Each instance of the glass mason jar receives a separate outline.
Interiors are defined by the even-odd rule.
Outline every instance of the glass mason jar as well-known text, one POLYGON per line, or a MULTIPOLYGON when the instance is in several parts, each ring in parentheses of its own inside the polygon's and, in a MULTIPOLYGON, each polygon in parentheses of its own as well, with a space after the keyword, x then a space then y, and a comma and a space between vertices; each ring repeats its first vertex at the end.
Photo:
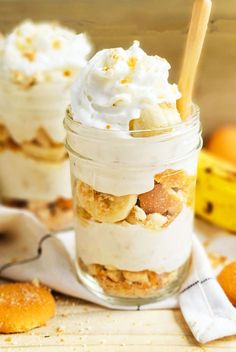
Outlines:
POLYGON ((87 127, 73 120, 68 108, 64 124, 67 131, 66 146, 69 153, 72 182, 77 253, 76 266, 80 280, 95 294, 114 304, 132 305, 142 304, 162 299, 178 290, 187 273, 191 256, 193 219, 194 211, 193 207, 198 153, 202 145, 198 106, 193 106, 192 115, 185 121, 167 128, 159 128, 154 131, 113 131, 87 127))
POLYGON ((73 216, 70 183, 70 172, 68 155, 64 146, 65 133, 63 122, 65 109, 68 104, 71 81, 67 80, 59 82, 49 81, 37 82, 33 81, 13 81, 0 72, 0 149, 0 194, 1 202, 6 205, 23 208, 33 212, 50 230, 56 230, 72 226, 72 220, 73 216))

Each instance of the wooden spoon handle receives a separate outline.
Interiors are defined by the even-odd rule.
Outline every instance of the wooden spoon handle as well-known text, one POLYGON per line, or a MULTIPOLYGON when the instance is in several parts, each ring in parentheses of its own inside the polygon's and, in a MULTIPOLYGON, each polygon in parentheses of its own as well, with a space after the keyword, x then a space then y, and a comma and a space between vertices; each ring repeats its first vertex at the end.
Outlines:
POLYGON ((206 33, 210 15, 212 2, 209 0, 195 0, 193 7, 191 20, 188 34, 183 62, 178 86, 181 93, 182 93, 182 97, 178 100, 177 105, 179 111, 182 119, 185 120, 191 113, 192 97, 197 68, 201 53, 206 33))

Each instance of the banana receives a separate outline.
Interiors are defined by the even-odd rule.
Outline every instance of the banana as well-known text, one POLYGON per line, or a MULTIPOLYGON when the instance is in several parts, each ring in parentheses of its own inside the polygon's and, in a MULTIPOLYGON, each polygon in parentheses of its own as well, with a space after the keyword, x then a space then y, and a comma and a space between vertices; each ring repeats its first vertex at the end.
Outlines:
POLYGON ((214 224, 228 230, 236 233, 236 167, 211 154, 204 149, 200 154, 199 160, 197 184, 196 188, 195 209, 196 214, 214 224))
POLYGON ((169 126, 180 121, 180 117, 175 105, 173 104, 162 103, 156 105, 154 110, 147 109, 143 110, 139 118, 130 121, 130 130, 137 130, 141 132, 132 132, 133 137, 143 137, 154 136, 163 133, 163 131, 157 130, 161 127, 162 128, 164 127, 164 133, 172 129, 169 126))
POLYGON ((57 146, 45 147, 40 146, 32 143, 30 142, 24 142, 21 146, 24 153, 28 155, 33 158, 47 161, 51 161, 55 162, 60 161, 64 159, 66 155, 66 151, 63 145, 63 144, 57 146))
POLYGON ((85 209, 91 216, 95 220, 102 222, 110 223, 114 223, 125 219, 129 214, 131 210, 137 202, 137 196, 135 195, 115 196, 108 194, 95 191, 93 188, 83 182, 79 181, 76 186, 77 205, 85 209))
POLYGON ((25 142, 20 145, 16 144, 11 137, 6 127, 0 124, 0 147, 18 148, 16 149, 22 148, 22 151, 29 156, 37 159, 56 162, 64 159, 66 155, 66 151, 62 143, 56 143, 52 141, 45 131, 41 127, 37 132, 36 136, 35 141, 25 142))

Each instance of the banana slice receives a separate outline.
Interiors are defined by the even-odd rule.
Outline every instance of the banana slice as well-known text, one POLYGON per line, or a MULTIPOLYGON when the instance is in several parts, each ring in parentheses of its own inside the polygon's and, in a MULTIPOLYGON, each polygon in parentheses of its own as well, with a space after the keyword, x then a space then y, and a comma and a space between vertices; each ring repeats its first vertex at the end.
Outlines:
POLYGON ((157 135, 163 132, 163 131, 158 130, 160 127, 165 128, 164 132, 169 132, 170 128, 167 127, 170 126, 181 121, 181 119, 176 107, 175 104, 161 103, 163 104, 157 104, 153 110, 147 109, 143 110, 139 118, 137 119, 131 120, 130 125, 130 130, 138 130, 143 132, 132 132, 132 135, 136 137, 145 137, 157 135), (147 130, 146 132, 143 130, 147 130))
POLYGON ((50 147, 42 147, 35 144, 28 142, 26 142, 21 145, 24 153, 36 159, 38 159, 48 161, 53 161, 55 162, 60 161, 64 159, 66 155, 66 151, 63 145, 61 145, 50 147))
POLYGON ((116 196, 108 194, 95 191, 93 188, 83 182, 79 181, 77 185, 76 190, 78 206, 82 207, 91 215, 93 219, 101 222, 114 223, 125 219, 129 214, 131 210, 137 202, 137 196, 135 195, 116 196))

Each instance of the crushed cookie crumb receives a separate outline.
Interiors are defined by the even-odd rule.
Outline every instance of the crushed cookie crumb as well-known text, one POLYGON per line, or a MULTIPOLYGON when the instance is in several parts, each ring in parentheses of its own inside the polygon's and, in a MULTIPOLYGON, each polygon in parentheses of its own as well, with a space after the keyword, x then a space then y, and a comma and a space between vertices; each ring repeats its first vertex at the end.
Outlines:
POLYGON ((10 337, 8 337, 3 340, 7 342, 12 342, 12 338, 10 337))
POLYGON ((106 129, 110 129, 111 127, 110 123, 109 125, 108 123, 106 126, 106 129))
POLYGON ((63 74, 65 77, 70 77, 72 75, 72 71, 69 69, 64 69, 63 74))
POLYGON ((227 259, 227 257, 219 254, 217 253, 212 252, 208 252, 207 254, 211 264, 212 268, 215 269, 219 266, 224 265, 226 263, 227 259))
POLYGON ((34 77, 29 77, 28 81, 26 83, 25 81, 25 86, 24 86, 26 89, 32 87, 37 83, 37 79, 34 77))
POLYGON ((61 42, 57 39, 52 42, 52 47, 55 49, 60 49, 61 47, 61 42))
POLYGON ((160 107, 164 109, 174 109, 175 105, 174 107, 173 103, 163 102, 159 104, 160 107))
POLYGON ((12 77, 13 81, 17 83, 21 83, 22 82, 24 78, 23 74, 19 71, 13 71, 12 73, 12 77))
POLYGON ((118 56, 115 52, 113 55, 112 53, 112 59, 115 61, 117 61, 119 57, 118 56))
POLYGON ((40 287, 40 283, 38 278, 34 278, 32 281, 32 284, 37 287, 40 287))
MULTIPOLYGON (((146 270, 139 272, 134 272, 118 270, 109 270, 104 266, 96 264, 91 264, 87 266, 79 258, 79 262, 82 268, 88 272, 91 275, 96 278, 106 293, 114 295, 118 295, 124 297, 132 297, 136 296, 145 297, 150 297, 155 295, 157 291, 164 287, 168 284, 168 285, 176 279, 177 270, 169 273, 165 273, 159 274, 146 270)), ((114 324, 116 322, 113 320, 114 324)))
POLYGON ((102 70, 107 72, 110 68, 108 66, 104 66, 102 70))
POLYGON ((32 38, 30 37, 25 37, 25 41, 28 45, 32 44, 32 38))
POLYGON ((60 326, 56 328, 56 333, 59 334, 63 333, 65 330, 63 326, 60 326))
POLYGON ((11 75, 11 79, 13 83, 20 85, 23 89, 27 89, 33 86, 37 83, 37 78, 33 76, 29 77, 28 77, 24 75, 19 71, 12 71, 11 75))
POLYGON ((122 84, 126 84, 131 82, 131 78, 129 77, 127 77, 123 79, 119 82, 122 84))
POLYGON ((21 40, 19 39, 17 39, 15 43, 17 49, 23 54, 25 50, 26 51, 28 49, 28 45, 24 42, 23 43, 21 38, 21 40))
POLYGON ((49 73, 45 73, 45 81, 51 81, 52 79, 51 75, 49 73))
POLYGON ((137 63, 137 58, 135 57, 131 57, 129 58, 127 63, 130 68, 133 69, 134 69, 137 63))
POLYGON ((33 51, 27 51, 22 54, 23 56, 24 57, 30 61, 31 61, 31 62, 35 60, 36 53, 33 51))

